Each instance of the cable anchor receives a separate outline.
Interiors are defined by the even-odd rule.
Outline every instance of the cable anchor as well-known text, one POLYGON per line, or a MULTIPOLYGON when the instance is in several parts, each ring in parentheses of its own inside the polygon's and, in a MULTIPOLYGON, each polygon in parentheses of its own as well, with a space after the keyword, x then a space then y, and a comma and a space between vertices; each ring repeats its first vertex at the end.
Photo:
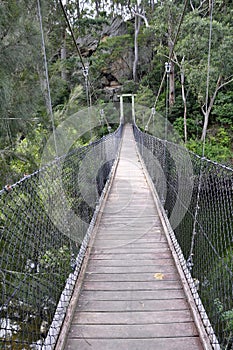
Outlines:
POLYGON ((168 74, 172 73, 171 72, 171 64, 169 62, 165 62, 165 72, 168 74))
POLYGON ((89 68, 90 67, 86 66, 82 68, 83 74, 85 79, 87 79, 89 74, 89 68))

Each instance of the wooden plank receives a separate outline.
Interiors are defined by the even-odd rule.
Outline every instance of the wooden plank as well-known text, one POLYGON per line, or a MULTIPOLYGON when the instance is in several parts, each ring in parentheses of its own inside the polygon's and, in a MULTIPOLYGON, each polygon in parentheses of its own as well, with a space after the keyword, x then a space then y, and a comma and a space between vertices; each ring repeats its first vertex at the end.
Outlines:
POLYGON ((128 236, 142 237, 144 236, 153 238, 162 236, 160 228, 156 228, 144 226, 140 227, 141 226, 129 226, 123 225, 116 230, 117 229, 107 229, 107 227, 103 225, 100 229, 99 233, 98 238, 101 238, 111 236, 115 237, 122 236, 123 240, 125 236, 130 235, 128 236))
POLYGON ((105 228, 101 228, 101 230, 98 236, 98 238, 103 240, 104 239, 106 240, 111 239, 115 240, 116 239, 122 240, 131 239, 137 240, 142 239, 151 239, 164 240, 165 238, 159 231, 145 230, 143 231, 138 228, 135 227, 135 230, 134 228, 122 229, 117 230, 119 231, 114 231, 108 230, 110 231, 106 232, 105 228))
MULTIPOLYGON (((120 300, 124 301, 129 300, 133 301, 134 300, 140 301, 147 300, 160 300, 179 299, 184 299, 184 296, 182 287, 180 285, 180 289, 162 290, 148 290, 138 291, 140 290, 122 291, 113 291, 99 290, 101 291, 95 290, 82 290, 80 297, 80 301, 104 300, 109 301, 120 300)), ((177 300, 173 300, 174 303, 177 300)))
POLYGON ((89 263, 87 270, 87 273, 98 274, 102 273, 107 274, 119 274, 126 273, 124 274, 138 273, 142 274, 143 273, 150 273, 154 274, 156 272, 154 271, 159 271, 163 273, 177 273, 177 272, 176 268, 172 265, 156 265, 128 266, 97 266, 94 264, 90 265, 89 263))
POLYGON ((115 339, 88 339, 81 338, 77 339, 73 338, 69 339, 66 350, 78 350, 76 349, 84 350, 88 350, 92 349, 99 350, 117 350, 121 349, 126 350, 162 350, 203 350, 203 349, 198 338, 194 337, 166 338, 161 338, 157 337, 156 339, 115 339))
POLYGON ((111 203, 115 204, 117 201, 128 202, 128 203, 131 202, 135 204, 139 203, 138 202, 133 200, 137 198, 144 201, 149 200, 151 200, 151 194, 148 190, 147 192, 143 191, 132 191, 127 193, 126 191, 118 190, 118 189, 114 191, 113 187, 112 190, 108 198, 109 200, 107 204, 108 205, 111 203))
POLYGON ((156 224, 150 223, 152 224, 138 222, 138 225, 130 225, 130 223, 122 223, 121 227, 116 227, 108 225, 110 224, 105 225, 102 221, 99 228, 101 235, 101 233, 110 234, 118 233, 118 234, 122 233, 134 231, 144 233, 145 235, 145 231, 147 234, 150 233, 154 235, 158 235, 160 234, 164 235, 161 232, 161 227, 156 224))
POLYGON ((119 247, 119 248, 123 248, 127 247, 132 250, 141 248, 142 249, 152 249, 157 246, 161 247, 162 246, 167 248, 167 243, 166 241, 156 240, 143 239, 142 238, 143 242, 141 242, 141 239, 134 239, 136 240, 128 239, 121 240, 117 239, 113 239, 109 240, 96 240, 93 245, 94 249, 110 249, 114 248, 115 249, 119 247), (116 244, 118 246, 115 248, 116 244))
POLYGON ((108 228, 109 224, 105 224, 101 221, 100 234, 103 234, 105 230, 105 235, 112 234, 121 234, 132 233, 132 231, 137 232, 135 233, 140 233, 140 237, 141 236, 146 234, 157 235, 161 234, 161 228, 156 224, 155 226, 154 224, 148 225, 148 222, 146 223, 138 221, 138 223, 130 223, 130 222, 119 224, 119 226, 113 226, 109 227, 108 228))
POLYGON ((125 241, 124 244, 119 242, 118 240, 113 240, 110 242, 106 242, 106 246, 104 241, 100 242, 103 244, 98 244, 98 242, 95 242, 93 246, 93 250, 95 253, 99 252, 103 251, 102 250, 111 252, 113 250, 117 250, 118 253, 132 252, 137 253, 150 252, 152 253, 156 251, 156 249, 160 249, 169 250, 168 245, 167 247, 167 242, 163 242, 159 241, 147 244, 146 243, 142 244, 140 243, 140 239, 138 239, 133 242, 125 241), (117 248, 116 246, 117 243, 117 248))
POLYGON ((135 215, 124 215, 124 212, 117 215, 104 215, 102 219, 102 222, 103 224, 114 225, 117 227, 116 225, 133 226, 133 228, 137 224, 139 223, 143 228, 145 224, 146 225, 147 225, 149 220, 153 221, 152 220, 155 214, 153 213, 150 214, 150 213, 143 215, 143 214, 139 212, 139 213, 135 211, 135 215))
POLYGON ((140 211, 145 208, 149 210, 154 216, 156 212, 153 207, 153 203, 152 199, 147 197, 142 198, 139 195, 138 199, 139 199, 138 203, 136 203, 129 198, 113 200, 112 199, 112 203, 109 199, 108 203, 103 210, 104 214, 108 212, 108 209, 111 213, 117 210, 123 210, 128 209, 132 211, 140 211))
POLYGON ((141 249, 145 248, 146 250, 155 247, 156 245, 161 247, 162 246, 166 247, 167 249, 167 245, 166 241, 157 240, 149 239, 136 239, 128 238, 130 239, 119 240, 121 239, 96 240, 92 246, 96 249, 110 249, 114 248, 115 249, 116 244, 118 249, 118 247, 123 248, 128 247, 131 249, 136 249, 141 248, 141 249))
POLYGON ((146 207, 152 211, 154 216, 156 214, 155 210, 151 210, 153 209, 153 200, 147 196, 148 197, 145 197, 141 198, 141 195, 138 197, 139 201, 135 203, 136 202, 129 199, 131 198, 119 199, 112 200, 109 197, 108 202, 103 210, 104 214, 106 209, 107 210, 113 211, 120 208, 125 208, 133 210, 141 210, 143 206, 148 206, 146 207))
MULTIPOLYGON (((108 208, 106 208, 103 212, 105 215, 109 215, 113 219, 121 217, 122 218, 129 216, 130 217, 136 217, 134 218, 141 217, 154 217, 155 215, 155 213, 153 209, 149 204, 144 204, 144 206, 139 207, 141 208, 136 208, 128 207, 124 205, 118 205, 117 207, 113 208, 114 207, 108 208)), ((106 216, 105 219, 109 218, 106 216)))
MULTIPOLYGON (((135 232, 131 234, 129 234, 125 233, 124 235, 118 234, 120 235, 114 234, 115 235, 106 234, 104 239, 104 235, 102 235, 98 237, 101 241, 101 243, 103 243, 107 245, 111 245, 109 244, 112 243, 107 241, 113 241, 117 242, 120 246, 127 244, 143 245, 142 244, 141 240, 145 242, 146 246, 146 248, 149 244, 158 243, 165 243, 167 242, 163 239, 163 235, 161 238, 158 234, 158 237, 154 237, 153 235, 148 234, 140 235, 140 232, 135 232)), ((98 242, 99 241, 96 241, 97 247, 99 246, 101 247, 98 242)), ((94 245, 95 247, 95 242, 94 245)))
POLYGON ((177 272, 173 273, 163 272, 159 269, 155 270, 151 273, 117 273, 113 274, 109 273, 110 274, 104 273, 95 273, 87 272, 86 275, 86 281, 95 281, 120 282, 128 281, 133 282, 142 282, 153 281, 160 278, 164 281, 175 281, 179 280, 179 277, 177 272))
POLYGON ((157 233, 156 235, 149 233, 143 233, 142 235, 140 231, 133 231, 130 233, 125 232, 123 235, 121 231, 117 236, 117 233, 108 233, 104 235, 104 233, 102 233, 97 237, 102 240, 104 239, 107 243, 108 240, 126 240, 131 242, 132 243, 136 243, 140 240, 144 239, 148 241, 155 239, 155 240, 160 241, 165 241, 165 238, 157 233))
POLYGON ((130 261, 135 260, 146 260, 150 259, 154 261, 155 263, 156 259, 163 259, 167 258, 169 259, 171 258, 171 254, 170 251, 163 252, 159 251, 155 253, 150 253, 136 254, 132 253, 120 254, 113 254, 109 253, 103 254, 98 254, 92 253, 90 258, 94 260, 120 260, 126 260, 130 261))
POLYGON ((131 266, 150 266, 163 265, 167 266, 170 265, 174 266, 174 265, 171 259, 166 259, 168 258, 159 259, 159 258, 155 260, 149 259, 151 260, 146 259, 138 260, 130 260, 132 261, 126 260, 113 259, 111 260, 98 260, 92 259, 94 260, 89 260, 89 262, 88 266, 116 266, 114 267, 121 266, 119 267, 126 266, 124 267, 131 266))
POLYGON ((177 323, 192 322, 192 318, 189 310, 184 310, 166 311, 157 311, 125 312, 108 312, 110 313, 102 312, 82 312, 76 313, 73 320, 73 324, 100 324, 105 325, 122 324, 130 325, 137 324, 169 324, 168 328, 171 323, 177 323))
POLYGON ((144 249, 152 248, 156 248, 156 246, 162 246, 168 248, 166 238, 158 233, 156 234, 147 233, 142 235, 140 231, 136 232, 130 231, 132 232, 121 232, 117 233, 105 234, 101 231, 100 235, 96 241, 94 242, 93 246, 96 247, 100 248, 105 247, 106 244, 111 247, 110 244, 111 244, 110 240, 114 244, 118 244, 122 246, 123 247, 124 245, 132 249, 133 248, 138 248, 140 247, 144 249))
POLYGON ((150 233, 156 235, 161 234, 161 227, 157 224, 153 224, 152 222, 149 226, 148 222, 149 221, 145 222, 138 221, 137 224, 128 222, 123 222, 118 225, 120 226, 109 226, 112 224, 108 223, 107 224, 102 221, 101 224, 100 229, 100 233, 104 233, 109 234, 120 233, 125 234, 125 232, 129 232, 134 231, 144 233, 150 233))
POLYGON ((77 312, 83 311, 100 312, 106 312, 135 311, 159 311, 164 310, 162 311, 183 310, 188 309, 187 305, 186 300, 182 299, 176 299, 174 303, 174 299, 164 300, 165 299, 159 300, 113 300, 115 301, 96 300, 92 301, 80 299, 77 306, 77 312))
POLYGON ((85 281, 83 285, 83 288, 87 290, 154 290, 161 289, 159 290, 168 289, 180 289, 180 284, 176 281, 175 281, 153 280, 155 281, 147 282, 137 282, 139 281, 131 282, 127 282, 123 281, 119 282, 112 282, 90 281, 92 282, 85 281))
POLYGON ((170 252, 170 249, 165 245, 158 242, 154 244, 153 245, 153 246, 145 248, 141 246, 137 247, 130 246, 129 244, 125 244, 125 245, 120 247, 119 245, 110 247, 108 248, 97 248, 93 245, 91 253, 94 254, 117 254, 115 255, 122 254, 139 254, 137 255, 146 254, 150 254, 165 253, 170 252))
MULTIPOLYGON (((158 225, 157 223, 153 225, 152 221, 154 216, 152 215, 137 215, 135 212, 135 215, 127 215, 123 217, 117 216, 105 217, 105 214, 101 222, 101 226, 102 224, 107 231, 109 226, 111 226, 114 231, 117 231, 125 228, 126 229, 135 228, 140 229, 144 232, 146 232, 153 226, 158 225)), ((159 226, 156 227, 159 228, 159 226)), ((110 230, 111 232, 111 227, 110 230)))
POLYGON ((115 255, 121 254, 119 255, 128 254, 139 254, 137 255, 145 254, 170 253, 170 251, 168 247, 159 243, 150 248, 147 248, 143 249, 143 247, 138 247, 140 248, 134 247, 130 247, 130 246, 126 244, 125 246, 121 247, 116 243, 114 247, 99 248, 93 247, 91 253, 93 255, 102 255, 117 254, 115 255))
MULTIPOLYGON (((110 245, 110 242, 107 241, 114 241, 118 243, 119 245, 126 244, 136 244, 141 245, 141 240, 147 241, 149 243, 152 239, 153 241, 154 237, 150 235, 144 235, 140 236, 140 233, 133 233, 135 234, 116 235, 106 235, 105 240, 106 245, 110 245), (121 241, 123 242, 118 242, 121 241)), ((155 237, 155 242, 153 243, 160 242, 165 242, 162 238, 161 240, 159 236, 157 239, 155 237)), ((102 241, 103 236, 102 236, 98 238, 102 239, 100 240, 102 241)), ((97 245, 98 247, 98 243, 97 241, 97 245)))
POLYGON ((172 323, 168 325, 166 324, 154 324, 134 325, 80 325, 72 324, 70 332, 70 337, 73 338, 99 339, 104 338, 116 339, 117 338, 125 339, 130 338, 144 338, 148 339, 151 338, 153 339, 157 337, 161 338, 176 337, 182 337, 197 336, 197 332, 195 327, 193 323, 189 323, 172 323))

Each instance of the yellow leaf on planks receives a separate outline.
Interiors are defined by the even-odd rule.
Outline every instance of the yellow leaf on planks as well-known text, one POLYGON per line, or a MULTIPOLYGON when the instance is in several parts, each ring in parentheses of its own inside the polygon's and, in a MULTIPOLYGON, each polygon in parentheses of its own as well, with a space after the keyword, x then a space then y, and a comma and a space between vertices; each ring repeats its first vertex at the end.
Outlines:
POLYGON ((154 276, 155 279, 159 280, 163 280, 164 276, 164 274, 160 273, 155 273, 154 276))

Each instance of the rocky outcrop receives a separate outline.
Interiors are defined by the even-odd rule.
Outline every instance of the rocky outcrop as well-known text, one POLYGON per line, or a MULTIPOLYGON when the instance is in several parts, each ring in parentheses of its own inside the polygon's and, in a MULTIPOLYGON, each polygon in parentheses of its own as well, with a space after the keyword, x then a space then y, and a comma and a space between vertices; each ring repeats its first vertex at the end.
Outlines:
POLYGON ((81 53, 83 57, 89 57, 97 50, 99 43, 100 39, 95 38, 92 34, 87 34, 87 35, 78 39, 77 42, 78 45, 81 53))
POLYGON ((90 33, 86 35, 77 39, 77 43, 83 57, 90 57, 97 49, 100 42, 105 40, 108 37, 120 36, 126 34, 127 34, 127 24, 119 17, 115 17, 112 21, 110 25, 104 24, 97 32, 96 30, 94 34, 90 33))
MULTIPOLYGON (((127 23, 119 17, 115 17, 110 24, 104 24, 101 29, 101 26, 98 32, 88 34, 78 39, 77 43, 83 57, 91 57, 98 49, 100 44, 106 41, 110 38, 124 35, 128 33, 128 28, 127 23)), ((100 80, 102 88, 112 90, 120 89, 122 79, 128 78, 132 76, 132 66, 133 52, 130 52, 130 50, 126 50, 122 55, 114 59, 107 64, 101 71, 102 78, 100 80)))
POLYGON ((115 17, 112 21, 110 25, 105 25, 102 31, 101 36, 102 39, 106 37, 120 36, 128 33, 127 24, 126 22, 122 20, 123 19, 119 17, 115 17))
MULTIPOLYGON (((115 17, 110 24, 103 23, 92 29, 89 26, 89 33, 77 40, 77 42, 83 57, 89 57, 91 65, 93 55, 93 62, 99 62, 99 65, 97 64, 99 71, 97 72, 98 76, 99 89, 103 89, 109 94, 119 93, 123 85, 127 81, 132 81, 133 77, 133 66, 135 53, 133 44, 134 40, 134 18, 125 22, 121 17, 115 17)), ((140 38, 139 47, 137 71, 139 76, 143 76, 151 67, 153 60, 153 48, 151 44, 152 40, 148 35, 146 41, 140 38)), ((139 31, 143 35, 143 26, 139 31)))

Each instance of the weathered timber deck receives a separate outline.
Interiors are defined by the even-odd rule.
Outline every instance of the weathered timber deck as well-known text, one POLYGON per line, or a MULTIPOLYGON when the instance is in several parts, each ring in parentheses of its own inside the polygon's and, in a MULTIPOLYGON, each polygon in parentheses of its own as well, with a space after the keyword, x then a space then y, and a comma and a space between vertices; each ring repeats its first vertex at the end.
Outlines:
POLYGON ((135 148, 131 127, 127 126, 124 131, 124 135, 120 157, 114 180, 107 199, 90 252, 78 300, 65 344, 63 348, 67 350, 85 350, 89 349, 106 350, 177 350, 193 350, 208 349, 202 343, 191 313, 187 297, 182 287, 182 283, 158 215, 156 207, 135 148))

